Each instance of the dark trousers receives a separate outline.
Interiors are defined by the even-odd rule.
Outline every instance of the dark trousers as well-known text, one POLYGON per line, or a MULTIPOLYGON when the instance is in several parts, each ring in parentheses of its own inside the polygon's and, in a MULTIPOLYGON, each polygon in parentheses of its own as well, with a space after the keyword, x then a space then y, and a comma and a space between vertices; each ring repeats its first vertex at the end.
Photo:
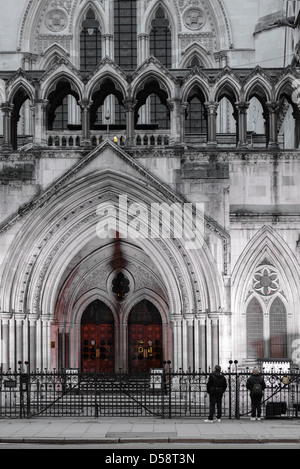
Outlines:
POLYGON ((215 412, 215 408, 217 405, 217 419, 220 419, 222 414, 222 399, 223 393, 212 393, 214 394, 210 394, 210 405, 209 420, 213 420, 213 417, 215 412))
POLYGON ((259 418, 261 415, 261 396, 251 396, 251 416, 252 418, 257 417, 259 418))

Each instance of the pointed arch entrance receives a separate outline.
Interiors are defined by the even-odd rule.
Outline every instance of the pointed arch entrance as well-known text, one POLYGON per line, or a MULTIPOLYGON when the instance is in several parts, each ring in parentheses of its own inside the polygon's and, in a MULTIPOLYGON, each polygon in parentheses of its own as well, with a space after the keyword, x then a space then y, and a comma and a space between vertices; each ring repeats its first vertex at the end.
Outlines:
POLYGON ((81 367, 84 372, 114 372, 114 321, 112 313, 109 307, 100 300, 95 300, 88 305, 83 314, 81 320, 81 367))
POLYGON ((129 353, 129 372, 146 372, 152 368, 158 368, 162 367, 163 354, 162 331, 162 321, 160 313, 156 307, 149 300, 143 300, 132 308, 128 319, 129 341, 128 349, 129 353))

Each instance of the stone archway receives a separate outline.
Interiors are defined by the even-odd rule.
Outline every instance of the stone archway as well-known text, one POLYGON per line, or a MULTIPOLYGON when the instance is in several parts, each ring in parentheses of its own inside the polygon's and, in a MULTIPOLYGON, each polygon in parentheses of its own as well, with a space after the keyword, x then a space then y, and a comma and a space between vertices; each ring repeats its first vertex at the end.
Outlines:
MULTIPOLYGON (((0 291, 0 297, 3 311, 17 311, 25 316, 24 336, 29 345, 24 358, 30 353, 31 369, 67 367, 69 358, 69 367, 80 367, 80 331, 82 314, 89 303, 100 298, 111 310, 115 321, 119 352, 115 368, 127 370, 127 343, 126 318, 136 298, 142 298, 149 291, 148 299, 158 296, 158 303, 164 305, 159 311, 166 311, 163 320, 163 337, 168 349, 167 359, 172 359, 175 369, 197 366, 201 358, 200 350, 205 344, 205 338, 191 342, 189 336, 202 337, 202 321, 212 319, 206 314, 210 311, 215 319, 221 300, 222 285, 208 246, 202 240, 201 232, 191 230, 199 243, 196 249, 190 249, 189 237, 185 238, 165 238, 161 236, 159 223, 155 236, 132 238, 128 237, 128 227, 132 225, 128 215, 134 203, 144 204, 148 212, 153 203, 166 204, 178 203, 181 207, 184 202, 122 150, 109 142, 105 142, 99 148, 87 155, 62 177, 57 184, 48 189, 23 213, 18 213, 17 219, 23 217, 23 230, 16 236, 7 255, 7 262, 0 291), (119 272, 119 268, 128 271, 136 279, 143 279, 143 285, 133 280, 130 286, 130 294, 119 304, 111 288, 111 281, 119 272), (117 219, 121 236, 123 257, 114 247, 113 237, 99 237, 99 225, 111 226, 111 221, 117 219), (99 203, 102 211, 108 208, 119 217, 105 217, 100 214, 99 203), (126 205, 120 196, 126 194, 126 205)), ((206 218, 205 228, 217 232, 223 255, 222 261, 225 269, 228 260, 226 234, 206 218)), ((9 354, 10 342, 7 337, 3 349, 3 364, 14 367, 15 355, 9 354)), ((217 335, 213 332, 210 350, 217 350, 217 335)), ((19 314, 13 317, 19 330, 22 326, 19 314)), ((167 218, 163 218, 162 228, 168 228, 167 218)), ((22 344, 18 334, 17 349, 22 348, 22 344)), ((141 224, 147 219, 142 217, 141 224)))

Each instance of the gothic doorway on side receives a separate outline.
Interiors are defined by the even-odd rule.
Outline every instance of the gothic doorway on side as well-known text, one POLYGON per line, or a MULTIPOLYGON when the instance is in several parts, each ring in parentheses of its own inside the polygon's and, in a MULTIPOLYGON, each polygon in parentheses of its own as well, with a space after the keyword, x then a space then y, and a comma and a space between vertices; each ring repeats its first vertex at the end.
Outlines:
POLYGON ((82 316, 81 323, 81 363, 82 371, 87 372, 114 372, 114 321, 112 313, 109 307, 99 300, 94 300, 85 310, 82 316))
POLYGON ((163 353, 162 332, 162 323, 161 316, 157 308, 148 300, 143 300, 133 307, 130 313, 128 321, 129 337, 129 372, 147 372, 152 368, 162 368, 163 353))

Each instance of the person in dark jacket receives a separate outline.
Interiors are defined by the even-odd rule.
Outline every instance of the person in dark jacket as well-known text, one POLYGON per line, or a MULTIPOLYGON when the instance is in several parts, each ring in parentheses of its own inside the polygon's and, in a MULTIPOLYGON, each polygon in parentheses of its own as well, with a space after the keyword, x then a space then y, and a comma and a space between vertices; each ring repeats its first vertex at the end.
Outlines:
POLYGON ((250 391, 251 405, 251 420, 261 420, 261 403, 263 392, 266 387, 265 381, 258 368, 254 368, 251 375, 248 379, 246 383, 246 388, 250 391))
POLYGON ((220 422, 222 413, 222 398, 225 391, 227 387, 227 382, 225 377, 223 373, 221 373, 221 367, 217 364, 214 369, 214 372, 210 374, 207 384, 207 392, 210 398, 210 405, 209 418, 204 421, 210 423, 214 421, 213 418, 215 412, 215 408, 217 404, 217 421, 220 422))

